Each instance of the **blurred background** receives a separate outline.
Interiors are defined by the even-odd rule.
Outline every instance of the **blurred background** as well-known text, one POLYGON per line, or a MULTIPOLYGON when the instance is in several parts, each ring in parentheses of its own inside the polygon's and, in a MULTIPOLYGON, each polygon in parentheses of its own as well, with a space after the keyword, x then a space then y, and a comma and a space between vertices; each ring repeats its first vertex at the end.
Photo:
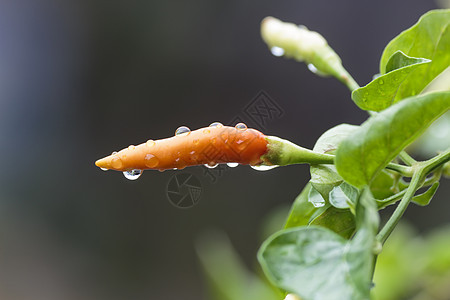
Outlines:
MULTIPOLYGON (((256 252, 264 236, 265 220, 276 211, 285 212, 309 178, 308 166, 294 166, 259 172, 247 167, 227 168, 213 180, 201 166, 183 170, 195 175, 201 183, 202 194, 198 204, 188 209, 175 208, 166 198, 167 184, 176 171, 157 172, 147 171, 136 181, 128 181, 118 172, 103 172, 94 166, 94 160, 130 145, 173 135, 176 128, 182 125, 195 129, 217 121, 228 124, 238 119, 253 127, 261 126, 245 115, 245 108, 263 91, 283 112, 263 125, 264 133, 284 137, 309 148, 326 129, 341 123, 359 124, 368 117, 351 103, 349 90, 335 80, 316 77, 302 64, 272 56, 258 34, 260 21, 269 15, 306 26, 321 33, 341 57, 346 68, 360 84, 366 84, 378 70, 378 63, 384 46, 396 35, 416 22, 423 13, 438 6, 435 2, 422 0, 378 1, 287 0, 283 1, 177 0, 158 1, 44 0, 1 0, 0 7, 0 155, 4 172, 0 173, 0 298, 5 300, 102 299, 209 299, 207 282, 195 249, 199 237, 213 229, 226 235, 246 268, 256 267, 256 252)), ((418 233, 426 233, 449 222, 449 185, 446 181, 438 191, 435 201, 425 208, 410 206, 406 217, 418 233)))

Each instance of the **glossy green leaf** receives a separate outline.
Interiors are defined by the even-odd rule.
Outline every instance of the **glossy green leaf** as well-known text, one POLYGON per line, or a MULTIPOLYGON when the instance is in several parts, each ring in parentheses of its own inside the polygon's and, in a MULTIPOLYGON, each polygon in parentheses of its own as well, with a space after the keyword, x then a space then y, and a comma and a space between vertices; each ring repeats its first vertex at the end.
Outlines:
POLYGON ((369 299, 373 258, 373 249, 376 231, 372 217, 376 210, 369 191, 364 191, 357 204, 357 210, 361 220, 359 230, 352 240, 347 240, 327 229, 315 226, 286 229, 272 235, 269 239, 265 241, 258 253, 258 259, 265 273, 274 284, 284 290, 295 293, 305 300, 338 299, 369 299))
POLYGON ((439 182, 435 182, 427 191, 421 194, 417 195, 413 197, 412 202, 413 202, 421 206, 425 206, 429 204, 436 192, 439 186, 439 182))
POLYGON ((420 68, 425 68, 430 62, 430 60, 419 58, 414 58, 406 56, 401 51, 397 51, 388 62, 389 68, 396 68, 388 73, 378 77, 365 86, 355 90, 352 93, 352 99, 362 110, 379 111, 383 110, 402 99, 404 96, 399 94, 400 88, 410 77, 411 73, 420 68), (405 64, 410 63, 409 66, 405 64))
MULTIPOLYGON (((325 200, 328 200, 328 196, 331 190, 336 186, 340 185, 343 181, 342 177, 338 174, 334 165, 311 165, 310 169, 311 177, 310 181, 314 188, 321 193, 325 200)), ((341 124, 326 131, 317 141, 313 149, 315 152, 331 154, 335 152, 341 141, 351 135, 358 127, 353 125, 345 124, 341 124)))
POLYGON ((345 182, 333 188, 329 195, 329 201, 332 206, 342 209, 345 208, 355 207, 355 203, 359 196, 359 191, 355 188, 345 182))
POLYGON ((388 73, 398 69, 417 64, 426 63, 432 62, 431 61, 431 60, 423 58, 419 58, 411 57, 405 54, 400 50, 398 50, 390 57, 387 63, 386 68, 386 73, 388 73))
MULTIPOLYGON (((311 202, 310 197, 322 197, 312 186, 309 182, 300 194, 296 199, 293 204, 286 223, 285 228, 289 228, 302 226, 317 225, 327 228, 347 239, 351 237, 355 230, 355 223, 353 214, 347 209, 337 209, 333 207, 328 203, 324 203, 324 205, 320 207, 315 207, 311 202)), ((318 201, 317 202, 325 201, 322 199, 318 201)))
POLYGON ((310 222, 310 225, 315 225, 330 229, 345 239, 349 239, 355 233, 356 225, 354 216, 349 209, 339 209, 328 205, 327 209, 310 222))
POLYGON ((450 109, 450 92, 436 92, 410 98, 404 101, 399 102, 371 118, 360 126, 352 135, 341 143, 337 150, 335 163, 338 173, 349 183, 359 188, 370 183, 374 177, 381 170, 408 145, 413 141, 436 119, 445 112, 450 109))
POLYGON ((397 181, 395 180, 393 175, 385 170, 382 170, 373 180, 370 185, 371 191, 375 199, 384 199, 391 196, 405 188, 405 187, 399 185, 397 181))
POLYGON ((319 192, 312 186, 308 196, 308 202, 310 203, 315 207, 321 207, 325 206, 326 202, 325 200, 319 192))
POLYGON ((445 10, 434 10, 429 12, 422 16, 416 24, 403 32, 391 41, 385 48, 380 61, 380 73, 383 74, 387 73, 389 60, 393 54, 399 50, 412 57, 429 58, 432 62, 424 67, 415 69, 403 83, 399 88, 396 98, 401 99, 418 94, 439 74, 450 65, 450 9, 445 10))
POLYGON ((311 221, 319 215, 326 211, 329 205, 322 207, 316 207, 309 201, 309 197, 312 187, 309 182, 295 200, 293 204, 286 223, 285 228, 297 227, 298 226, 309 225, 311 221))

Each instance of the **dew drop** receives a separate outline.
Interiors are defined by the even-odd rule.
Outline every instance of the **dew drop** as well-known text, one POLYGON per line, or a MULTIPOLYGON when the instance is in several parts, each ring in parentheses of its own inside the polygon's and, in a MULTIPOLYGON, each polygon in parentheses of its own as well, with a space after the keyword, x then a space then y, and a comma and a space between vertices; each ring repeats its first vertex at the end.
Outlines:
POLYGON ((233 163, 227 163, 227 166, 231 168, 237 167, 239 164, 240 163, 231 162, 233 163))
POLYGON ((139 178, 142 175, 143 171, 139 169, 135 169, 131 170, 123 172, 123 175, 129 180, 135 180, 139 178))
POLYGON ((211 162, 208 164, 203 165, 208 168, 212 169, 218 166, 218 164, 214 162, 211 162))
POLYGON ((208 129, 204 129, 203 132, 205 134, 209 134, 210 132, 210 130, 208 129))
POLYGON ((194 145, 198 145, 199 143, 199 139, 194 139, 193 142, 194 145))
POLYGON ((117 157, 113 157, 111 161, 111 166, 116 169, 120 169, 123 165, 123 164, 122 160, 119 157, 115 156, 117 157))
POLYGON ((314 188, 311 188, 311 189, 308 196, 308 202, 310 202, 313 206, 317 208, 325 206, 325 201, 321 194, 314 188))
POLYGON ((315 208, 319 208, 325 206, 325 202, 311 202, 315 208))
POLYGON ((155 141, 153 140, 149 140, 146 142, 146 146, 149 147, 151 147, 155 145, 155 141))
POLYGON ((135 148, 135 146, 133 145, 131 145, 127 148, 130 150, 134 150, 135 148))
POLYGON ((99 168, 103 171, 108 171, 110 169, 104 168, 99 168))
POLYGON ((283 56, 285 54, 285 50, 282 48, 274 46, 270 50, 273 55, 279 57, 283 56))
POLYGON ((147 154, 144 159, 145 163, 146 166, 150 168, 154 168, 159 164, 159 160, 155 155, 151 154, 147 154))
POLYGON ((307 65, 308 68, 311 72, 316 74, 317 72, 318 74, 318 70, 315 65, 314 65, 310 63, 310 64, 307 65))
POLYGON ((189 128, 185 126, 182 126, 178 128, 175 132, 175 136, 185 136, 189 135, 190 131, 190 129, 189 128))
POLYGON ((253 170, 261 171, 265 171, 273 169, 279 166, 275 165, 255 165, 257 166, 251 166, 251 168, 255 169, 253 170))
POLYGON ((239 130, 242 130, 243 131, 247 129, 247 125, 243 123, 239 123, 237 124, 236 124, 235 128, 239 130))
POLYGON ((116 151, 112 152, 111 156, 112 155, 114 155, 118 153, 119 152, 116 151))
POLYGON ((380 86, 381 85, 385 84, 384 83, 384 82, 381 78, 379 81, 380 86))
POLYGON ((223 124, 219 122, 215 122, 211 124, 210 123, 209 127, 216 127, 220 128, 223 127, 223 124))

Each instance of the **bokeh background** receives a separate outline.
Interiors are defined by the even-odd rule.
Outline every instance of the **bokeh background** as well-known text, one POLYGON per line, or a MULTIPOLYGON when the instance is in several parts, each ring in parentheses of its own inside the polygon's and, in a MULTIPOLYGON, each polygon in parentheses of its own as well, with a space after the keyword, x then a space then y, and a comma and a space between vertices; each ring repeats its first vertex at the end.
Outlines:
MULTIPOLYGON (((105 1, 95 0, 1 0, 0 8, 0 152, 2 171, 0 175, 0 298, 6 300, 139 299, 209 299, 205 291, 205 280, 193 245, 206 230, 217 229, 226 233, 244 262, 250 267, 255 265, 255 254, 261 242, 264 219, 276 209, 289 206, 309 178, 308 166, 293 166, 260 173, 245 166, 227 170, 214 182, 198 167, 185 169, 200 178, 203 193, 199 203, 190 209, 178 209, 170 204, 166 196, 167 183, 176 171, 146 172, 136 181, 128 181, 118 172, 103 172, 93 165, 96 159, 132 144, 170 136, 180 124, 195 129, 217 121, 226 123, 242 113, 242 109, 263 89, 284 111, 283 115, 268 122, 264 132, 286 138, 310 148, 325 129, 343 122, 359 125, 367 116, 352 104, 348 90, 336 80, 317 77, 302 64, 272 56, 259 36, 259 22, 268 15, 307 26, 323 34, 342 59, 345 66, 361 85, 367 83, 377 71, 382 50, 389 40, 416 22, 421 14, 438 7, 434 1, 414 0, 344 1, 324 0, 247 1, 227 0, 105 1)), ((424 208, 410 206, 406 216, 419 232, 425 232, 449 222, 448 184, 439 190, 436 201, 424 208)))

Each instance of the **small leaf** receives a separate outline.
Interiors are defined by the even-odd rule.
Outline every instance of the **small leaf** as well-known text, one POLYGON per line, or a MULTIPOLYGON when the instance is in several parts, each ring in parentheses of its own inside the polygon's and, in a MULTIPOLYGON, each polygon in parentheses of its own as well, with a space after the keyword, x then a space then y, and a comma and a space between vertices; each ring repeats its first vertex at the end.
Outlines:
POLYGON ((346 240, 327 229, 315 226, 286 229, 276 233, 265 241, 258 253, 258 259, 265 273, 272 282, 280 288, 298 295, 302 298, 310 300, 332 299, 352 299, 356 300, 369 299, 373 258, 373 249, 377 228, 377 224, 373 214, 377 214, 370 192, 366 189, 362 194, 357 203, 358 216, 361 220, 359 230, 352 240, 346 240))
POLYGON ((347 239, 353 236, 356 228, 355 220, 354 216, 349 209, 338 209, 332 206, 328 206, 326 210, 321 214, 310 222, 310 225, 315 225, 330 229, 334 232, 347 239))
POLYGON ((434 196, 439 186, 439 182, 435 182, 427 191, 419 195, 415 196, 412 198, 412 202, 413 202, 421 206, 425 206, 428 205, 434 196))
POLYGON ((393 175, 385 170, 382 170, 373 180, 370 185, 371 191, 375 199, 384 199, 393 195, 403 189, 405 187, 400 187, 397 181, 395 180, 393 175))
POLYGON ((311 184, 309 182, 297 197, 294 202, 285 225, 285 228, 297 227, 298 226, 309 225, 311 221, 319 215, 326 211, 329 206, 329 204, 323 207, 314 207, 309 201, 309 195, 312 188, 311 184))
POLYGON ((371 182, 375 175, 381 170, 408 145, 413 141, 436 119, 445 112, 450 109, 450 92, 437 92, 413 97, 395 104, 382 112, 370 118, 364 123, 349 137, 342 142, 338 148, 336 155, 335 163, 338 173, 349 183, 359 188, 371 182))
POLYGON ((403 96, 399 94, 399 89, 410 76, 411 72, 412 72, 419 68, 423 68, 426 64, 430 63, 430 59, 414 58, 406 56, 400 51, 397 51, 389 61, 390 63, 390 68, 397 68, 384 75, 378 77, 365 86, 355 90, 352 93, 352 99, 362 110, 380 111, 385 109, 395 103, 401 100, 403 96), (409 62, 409 66, 405 64, 409 62))
POLYGON ((412 72, 399 88, 396 98, 401 99, 418 94, 425 88, 428 83, 450 65, 450 9, 445 10, 433 10, 423 15, 415 25, 404 31, 390 42, 386 47, 382 55, 380 63, 380 70, 381 74, 387 73, 389 68, 388 63, 393 54, 399 50, 412 57, 424 57, 433 61, 424 67, 418 68, 412 72))
MULTIPOLYGON (((328 196, 331 190, 336 186, 340 185, 343 181, 342 177, 338 174, 334 165, 311 165, 310 169, 311 177, 311 183, 318 192, 323 196, 325 200, 328 200, 328 196)), ((313 151, 321 153, 328 153, 326 154, 334 153, 341 141, 351 135, 358 127, 353 125, 345 124, 341 124, 326 131, 317 141, 313 149, 313 151)))
POLYGON ((355 230, 355 223, 353 214, 349 210, 337 209, 333 207, 328 203, 321 207, 314 207, 309 198, 311 194, 315 197, 322 197, 312 186, 309 182, 300 194, 296 199, 293 204, 286 223, 285 228, 289 228, 301 226, 314 225, 318 225, 329 229, 348 239, 352 236, 355 230))
POLYGON ((312 204, 313 206, 317 208, 325 206, 326 203, 325 200, 319 192, 313 187, 312 186, 308 196, 308 202, 312 204))
POLYGON ((405 67, 416 64, 418 64, 432 62, 428 59, 411 57, 405 54, 400 50, 398 50, 390 57, 387 63, 386 68, 386 73, 405 67))
POLYGON ((344 182, 338 186, 333 188, 329 195, 329 201, 332 206, 342 209, 346 208, 355 207, 355 203, 359 196, 359 192, 356 188, 344 182))

